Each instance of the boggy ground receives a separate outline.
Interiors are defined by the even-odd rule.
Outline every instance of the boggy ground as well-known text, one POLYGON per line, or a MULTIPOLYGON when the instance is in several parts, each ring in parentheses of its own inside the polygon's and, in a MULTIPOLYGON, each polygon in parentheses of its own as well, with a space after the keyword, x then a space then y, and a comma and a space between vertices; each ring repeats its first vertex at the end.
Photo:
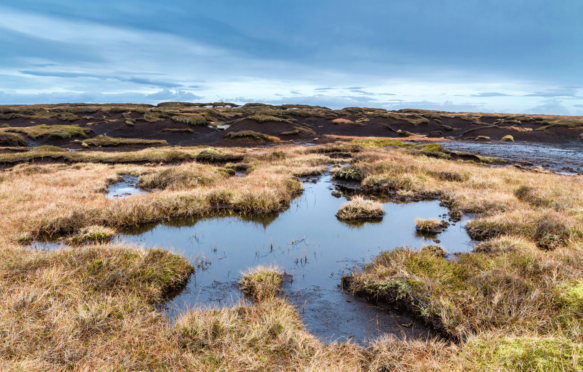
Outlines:
POLYGON ((582 238, 583 201, 580 195, 581 178, 506 167, 487 167, 493 160, 450 153, 438 145, 415 146, 389 139, 363 139, 350 142, 307 147, 288 145, 271 148, 234 148, 221 150, 201 148, 155 148, 131 153, 81 152, 72 164, 20 164, 0 172, 0 294, 4 300, 0 302, 0 362, 3 370, 368 370, 372 371, 481 370, 578 370, 583 369, 581 319, 583 304, 582 238), (296 177, 324 172, 326 165, 350 162, 348 167, 334 169, 335 177, 355 182, 359 193, 389 193, 400 199, 440 198, 450 209, 451 217, 474 212, 477 218, 467 226, 472 237, 483 242, 472 253, 462 254, 457 261, 449 261, 429 250, 396 249, 379 255, 364 271, 344 280, 344 284, 356 293, 414 313, 443 334, 444 339, 428 341, 402 340, 387 336, 364 348, 353 343, 324 344, 305 331, 295 307, 277 295, 279 283, 277 268, 262 268, 249 272, 241 284, 254 303, 218 310, 192 309, 171 323, 158 308, 166 293, 184 285, 194 267, 185 259, 162 249, 143 250, 100 242, 87 246, 49 252, 32 251, 23 244, 47 236, 98 240, 122 227, 179 216, 194 215, 217 209, 265 214, 285 207, 303 187, 296 177), (105 199, 106 187, 124 174, 138 175, 140 186, 156 191, 120 200, 105 199), (246 177, 234 177, 235 169, 246 172, 246 177), (139 159, 141 164, 127 164, 126 159, 139 159), (96 163, 106 158, 110 164, 96 163))
POLYGON ((94 141, 94 145, 113 151, 168 145, 177 146, 210 145, 223 147, 228 146, 254 146, 279 142, 310 142, 323 143, 331 141, 334 136, 382 137, 445 138, 474 141, 478 137, 498 141, 510 134, 515 142, 523 141, 552 144, 578 143, 583 132, 583 118, 566 116, 460 113, 409 109, 396 111, 355 107, 338 110, 332 110, 324 107, 303 105, 285 105, 277 106, 254 103, 239 107, 233 104, 216 103, 200 104, 168 102, 157 105, 103 105, 81 104, 14 106, 0 106, 0 146, 9 147, 1 152, 15 151, 9 148, 31 146, 52 145, 70 149, 85 150, 92 145, 90 139, 100 136, 110 137, 109 141, 94 141), (121 141, 138 139, 143 141, 121 141))

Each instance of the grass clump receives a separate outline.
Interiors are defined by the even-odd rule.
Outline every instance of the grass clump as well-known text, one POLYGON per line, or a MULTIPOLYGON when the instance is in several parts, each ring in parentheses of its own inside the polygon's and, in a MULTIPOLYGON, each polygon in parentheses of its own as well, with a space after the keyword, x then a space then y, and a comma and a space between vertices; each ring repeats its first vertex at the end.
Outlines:
POLYGON ((349 166, 351 167, 343 168, 341 169, 334 174, 334 178, 337 179, 353 180, 360 181, 364 178, 364 174, 360 168, 353 166, 349 166))
POLYGON ((505 135, 501 140, 501 141, 510 142, 514 142, 514 139, 512 135, 505 135))
POLYGON ((490 139, 490 137, 481 135, 475 138, 475 141, 489 141, 490 139))
POLYGON ((207 148, 199 153, 196 157, 196 160, 200 162, 228 162, 230 161, 235 162, 243 160, 243 156, 239 155, 225 153, 224 151, 218 149, 212 148, 207 148))
POLYGON ((192 129, 188 128, 166 128, 161 131, 166 132, 180 132, 191 133, 195 132, 192 129))
POLYGON ((415 134, 408 131, 402 130, 398 130, 397 133, 399 136, 406 137, 410 137, 415 135, 415 134))
POLYGON ((165 167, 159 170, 140 176, 139 181, 139 187, 147 189, 163 189, 171 191, 182 190, 190 190, 197 187, 206 186, 210 186, 214 184, 218 181, 224 179, 227 175, 218 168, 208 165, 203 165, 195 163, 187 163, 181 165, 169 167, 165 167))
POLYGON ((573 261, 581 252, 557 252, 548 257, 547 253, 529 249, 501 251, 495 255, 476 253, 460 254, 458 262, 446 260, 427 250, 414 251, 407 248, 399 248, 389 252, 383 252, 362 272, 351 278, 350 287, 356 292, 413 312, 443 334, 455 339, 467 339, 489 331, 495 334, 512 329, 513 334, 548 336, 559 333, 571 333, 575 338, 582 320, 571 308, 555 306, 561 295, 556 286, 570 281, 572 276, 579 277, 580 263, 573 261))
POLYGON ((13 147, 24 147, 28 146, 28 145, 26 141, 20 134, 4 132, 0 131, 0 146, 13 147))
POLYGON ((256 132, 248 130, 243 131, 235 132, 230 132, 224 137, 229 139, 244 138, 251 138, 258 141, 275 142, 282 142, 279 138, 261 133, 256 132))
POLYGON ((422 250, 426 251, 435 256, 444 258, 447 254, 446 250, 443 247, 435 245, 430 245, 422 247, 422 250))
POLYGON ((200 115, 194 115, 190 116, 182 116, 172 117, 172 120, 175 122, 181 123, 193 126, 198 126, 207 125, 208 121, 204 116, 200 115))
POLYGON ((289 131, 284 131, 279 134, 285 136, 304 134, 305 135, 313 136, 317 136, 317 133, 312 129, 307 127, 299 126, 295 126, 293 130, 289 131))
POLYGON ((29 127, 10 128, 4 129, 4 131, 24 134, 34 139, 44 136, 52 136, 67 139, 74 137, 81 137, 86 138, 88 134, 92 132, 92 130, 88 128, 83 128, 77 125, 47 125, 43 124, 29 127))
POLYGON ((257 115, 252 115, 245 118, 246 119, 255 121, 259 123, 272 122, 277 122, 284 123, 293 124, 297 121, 296 120, 291 118, 287 119, 269 115, 255 114, 257 115))
POLYGON ((449 226, 449 223, 446 221, 442 221, 436 218, 430 219, 415 218, 416 228, 418 231, 427 232, 440 232, 449 226))
POLYGON ((256 300, 259 301, 276 296, 279 293, 283 275, 281 269, 274 266, 259 266, 249 270, 240 278, 238 283, 241 290, 256 300))
POLYGON ((68 152, 67 150, 57 146, 49 145, 44 145, 33 148, 32 151, 36 152, 53 153, 61 153, 68 152))
POLYGON ((359 219, 376 219, 381 218, 385 214, 382 203, 364 199, 362 196, 355 196, 349 202, 342 205, 336 215, 340 219, 346 220, 359 219))
POLYGON ((99 226, 90 226, 84 228, 80 230, 79 234, 70 240, 75 244, 79 244, 89 242, 103 242, 111 240, 116 233, 113 229, 107 227, 99 226))
POLYGON ((82 146, 87 147, 93 146, 96 147, 107 147, 122 146, 145 145, 160 145, 165 146, 169 144, 164 140, 153 140, 137 139, 115 138, 110 137, 102 135, 97 136, 97 137, 81 141, 80 141, 82 146))
POLYGON ((70 122, 78 120, 79 118, 77 115, 71 112, 64 112, 57 116, 57 117, 59 120, 64 121, 68 121, 70 122))

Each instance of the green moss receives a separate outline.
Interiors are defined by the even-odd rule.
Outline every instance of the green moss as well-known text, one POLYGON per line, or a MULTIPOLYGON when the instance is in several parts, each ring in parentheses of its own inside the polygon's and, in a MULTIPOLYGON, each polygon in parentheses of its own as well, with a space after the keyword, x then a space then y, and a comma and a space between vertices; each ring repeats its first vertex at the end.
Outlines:
POLYGON ((244 119, 255 121, 259 123, 270 122, 282 122, 292 124, 296 122, 296 120, 294 119, 286 119, 269 115, 255 114, 257 115, 251 115, 244 119))
POLYGON ((364 178, 364 174, 363 173, 360 169, 352 167, 347 167, 349 168, 344 168, 338 171, 334 176, 335 179, 339 179, 354 180, 360 181, 364 178))

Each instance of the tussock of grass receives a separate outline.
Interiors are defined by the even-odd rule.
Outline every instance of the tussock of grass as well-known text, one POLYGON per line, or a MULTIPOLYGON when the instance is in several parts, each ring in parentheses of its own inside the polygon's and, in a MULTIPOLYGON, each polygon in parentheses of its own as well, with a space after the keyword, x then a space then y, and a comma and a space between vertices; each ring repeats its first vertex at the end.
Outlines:
POLYGON ((362 124, 361 123, 357 123, 351 120, 342 118, 336 118, 338 119, 333 119, 332 122, 334 124, 354 125, 362 126, 362 124))
POLYGON ((438 232, 448 227, 450 224, 446 221, 442 221, 436 218, 430 219, 415 218, 416 228, 418 231, 429 232, 438 232))
POLYGON ((512 135, 508 135, 504 136, 501 140, 501 141, 514 142, 514 139, 512 135))
POLYGON ((279 293, 282 280, 282 271, 278 267, 272 266, 267 267, 265 266, 258 266, 244 273, 239 280, 239 288, 256 300, 260 301, 268 298, 272 298, 279 293))
POLYGON ((172 117, 172 120, 176 122, 190 125, 194 126, 198 126, 207 125, 208 121, 204 116, 200 115, 194 115, 190 116, 184 116, 172 117))
POLYGON ((62 121, 75 121, 79 119, 79 117, 73 113, 71 112, 64 112, 57 116, 57 118, 62 121))
POLYGON ((201 186, 209 186, 214 184, 218 181, 224 179, 228 174, 219 170, 222 168, 217 168, 207 165, 202 165, 194 163, 188 163, 183 165, 168 167, 143 175, 139 179, 139 187, 149 189, 165 189, 173 191, 178 190, 186 190, 201 186))
POLYGON ((74 244, 78 244, 83 243, 90 241, 95 242, 101 242, 108 241, 112 239, 116 232, 112 229, 107 227, 99 226, 90 226, 81 229, 78 235, 72 238, 71 240, 74 244))
POLYGON ((444 258, 447 254, 446 250, 442 247, 435 245, 428 245, 430 246, 425 246, 421 249, 425 251, 426 251, 435 256, 444 258))
POLYGON ((298 126, 293 129, 294 130, 288 131, 284 131, 280 133, 280 135, 285 136, 302 134, 312 136, 317 136, 317 133, 312 129, 308 127, 298 126))
POLYGON ((81 141, 82 146, 87 147, 93 146, 98 147, 130 146, 135 145, 168 145, 167 141, 163 140, 153 140, 137 139, 115 138, 110 137, 102 135, 97 136, 97 137, 81 141))
POLYGON ((296 120, 291 118, 287 119, 269 115, 255 114, 257 115, 252 115, 245 118, 246 119, 255 121, 259 123, 272 122, 280 122, 292 124, 296 122, 296 120))
POLYGON ((357 219, 370 219, 381 218, 385 214, 382 203, 364 199, 362 196, 355 196, 347 203, 343 204, 336 215, 340 219, 348 220, 357 219))
POLYGON ((525 335, 548 335, 558 331, 572 333, 573 337, 578 337, 581 319, 569 308, 558 308, 553 305, 558 299, 559 293, 556 289, 560 283, 570 282, 573 276, 578 277, 581 264, 578 259, 582 252, 562 250, 550 254, 526 248, 521 249, 501 251, 496 255, 473 253, 462 254, 457 262, 448 261, 434 255, 427 250, 415 251, 403 248, 381 253, 365 271, 354 276, 351 286, 355 291, 410 310, 449 337, 461 339, 485 332, 509 332, 525 335))
POLYGON ((213 163, 216 162, 230 162, 241 161, 244 157, 240 155, 231 154, 227 153, 219 149, 211 148, 207 148, 199 153, 196 157, 196 160, 202 162, 209 162, 213 163))
POLYGON ((15 147, 24 147, 28 146, 26 140, 19 134, 0 131, 0 146, 15 147))
POLYGON ((246 131, 233 132, 229 132, 225 137, 226 138, 234 139, 239 138, 251 138, 255 140, 261 141, 274 142, 282 142, 279 138, 261 133, 256 132, 248 130, 244 130, 246 131))
POLYGON ((55 136, 64 139, 68 139, 74 137, 81 137, 86 138, 88 134, 92 132, 92 130, 88 128, 83 128, 77 125, 51 125, 51 126, 43 124, 29 127, 7 128, 3 130, 6 132, 12 132, 24 134, 34 139, 44 136, 55 136))
POLYGON ((476 141, 489 141, 490 139, 490 137, 481 135, 475 138, 476 141))

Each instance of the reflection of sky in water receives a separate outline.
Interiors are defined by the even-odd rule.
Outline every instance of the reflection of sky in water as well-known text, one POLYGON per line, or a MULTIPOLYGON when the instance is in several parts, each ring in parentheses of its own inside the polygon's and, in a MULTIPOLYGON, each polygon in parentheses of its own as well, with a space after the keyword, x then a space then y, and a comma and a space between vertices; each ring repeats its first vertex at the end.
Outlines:
MULTIPOLYGON (((119 236, 118 241, 129 241, 148 247, 162 246, 173 249, 195 262, 203 259, 211 262, 206 270, 197 269, 186 290, 174 298, 172 306, 182 311, 196 305, 210 305, 217 306, 238 301, 240 294, 235 283, 241 272, 258 265, 276 264, 293 276, 293 281, 285 282, 284 291, 291 302, 297 304, 309 331, 322 338, 344 338, 351 335, 358 341, 377 334, 379 330, 394 333, 409 332, 407 337, 422 332, 423 328, 411 329, 402 328, 399 324, 411 322, 408 318, 386 313, 368 305, 362 300, 343 294, 339 286, 341 276, 352 271, 356 265, 367 263, 382 250, 389 250, 401 246, 421 247, 425 244, 434 244, 432 240, 416 234, 414 217, 433 218, 447 214, 448 210, 440 206, 438 201, 411 203, 384 203, 385 215, 382 221, 351 226, 336 219, 335 215, 345 198, 335 198, 331 195, 333 184, 327 174, 316 183, 305 182, 305 193, 293 201, 289 209, 281 213, 263 216, 198 218, 177 219, 156 225, 140 226, 119 236)), ((471 249, 471 241, 464 228, 469 218, 465 218, 437 236, 441 245, 450 253, 467 251, 471 249)))

